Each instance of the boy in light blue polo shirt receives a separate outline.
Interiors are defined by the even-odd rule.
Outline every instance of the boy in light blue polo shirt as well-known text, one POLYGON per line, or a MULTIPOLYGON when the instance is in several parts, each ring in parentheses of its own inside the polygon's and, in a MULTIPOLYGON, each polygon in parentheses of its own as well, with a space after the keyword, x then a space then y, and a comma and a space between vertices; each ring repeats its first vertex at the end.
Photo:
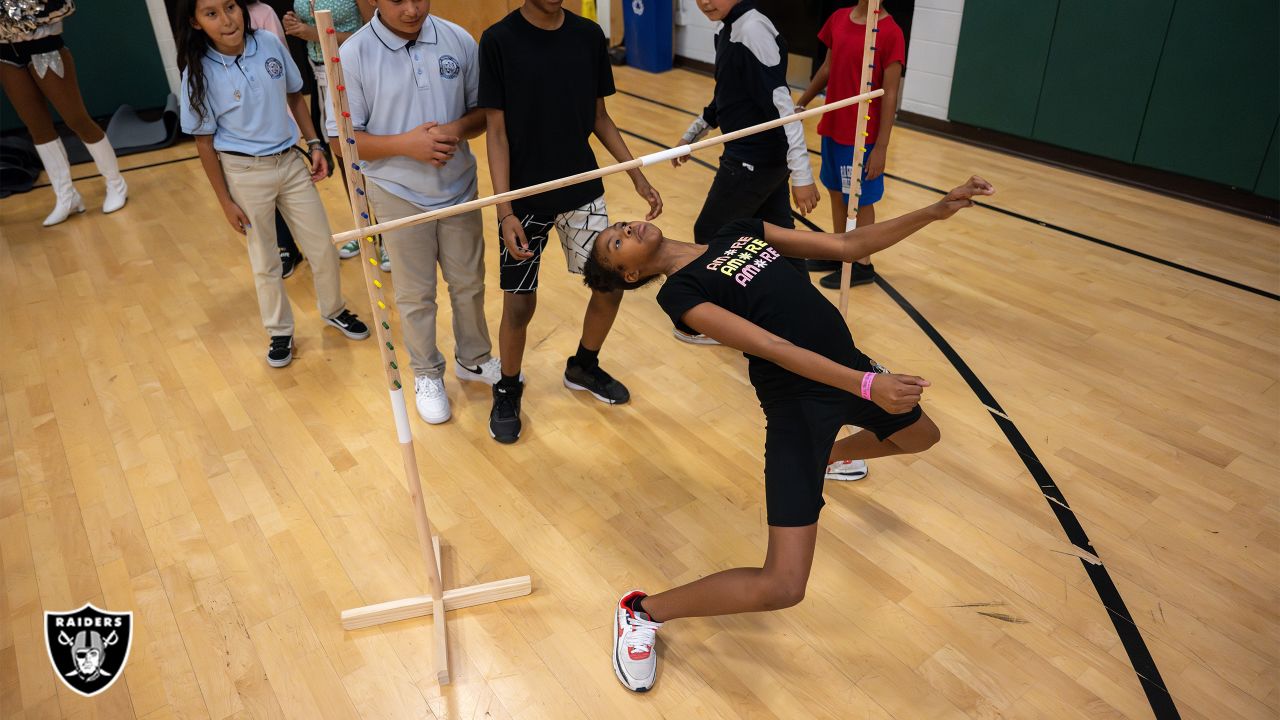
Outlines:
POLYGON ((368 338, 368 328, 346 308, 340 290, 339 262, 322 202, 312 183, 328 175, 326 161, 300 93, 302 78, 281 41, 269 32, 253 32, 240 4, 200 0, 188 4, 191 16, 179 21, 178 49, 182 72, 181 124, 184 131, 194 136, 202 166, 232 228, 246 236, 262 321, 272 340, 266 360, 273 367, 282 367, 292 362, 294 324, 290 304, 285 292, 275 234, 275 213, 278 208, 311 262, 319 311, 325 322, 352 339, 368 338), (300 128, 308 137, 310 168, 295 149, 300 128))
MULTIPOLYGON (((372 20, 353 34, 340 48, 349 110, 367 181, 367 197, 377 219, 383 222, 475 199, 477 192, 476 162, 466 141, 479 135, 486 125, 482 111, 476 109, 479 79, 478 44, 462 27, 427 13, 422 4, 372 0, 377 10, 372 20)), ((484 310, 484 260, 481 212, 475 212, 386 233, 382 237, 396 271, 395 290, 415 380, 415 402, 420 418, 431 424, 444 423, 452 415, 443 380, 446 361, 436 342, 437 264, 447 283, 453 314, 456 375, 463 380, 495 384, 501 368, 493 356, 484 310)), ((332 136, 338 133, 333 119, 327 129, 332 136)))

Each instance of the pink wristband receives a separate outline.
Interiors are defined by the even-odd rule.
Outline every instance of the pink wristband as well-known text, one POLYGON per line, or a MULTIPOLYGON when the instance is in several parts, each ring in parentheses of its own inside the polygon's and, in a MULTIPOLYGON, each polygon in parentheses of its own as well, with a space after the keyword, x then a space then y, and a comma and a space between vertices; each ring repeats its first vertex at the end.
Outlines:
POLYGON ((866 372, 861 383, 861 397, 866 400, 871 401, 871 389, 872 383, 876 376, 874 372, 866 372))

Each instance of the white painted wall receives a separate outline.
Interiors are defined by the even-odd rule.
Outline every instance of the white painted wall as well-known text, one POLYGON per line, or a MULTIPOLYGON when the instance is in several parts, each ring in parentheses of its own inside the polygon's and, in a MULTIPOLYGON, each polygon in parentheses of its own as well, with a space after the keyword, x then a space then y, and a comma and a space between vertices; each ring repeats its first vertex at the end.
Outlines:
POLYGON ((698 9, 694 0, 676 0, 674 11, 674 47, 675 55, 702 62, 711 63, 715 62, 714 37, 718 23, 713 23, 698 9))
POLYGON ((912 31, 903 90, 901 109, 940 119, 947 119, 948 108, 961 25, 964 0, 917 0, 912 23, 912 31))
POLYGON ((168 84, 172 93, 178 95, 180 91, 180 75, 177 65, 176 46, 169 21, 164 0, 146 0, 148 11, 168 84))

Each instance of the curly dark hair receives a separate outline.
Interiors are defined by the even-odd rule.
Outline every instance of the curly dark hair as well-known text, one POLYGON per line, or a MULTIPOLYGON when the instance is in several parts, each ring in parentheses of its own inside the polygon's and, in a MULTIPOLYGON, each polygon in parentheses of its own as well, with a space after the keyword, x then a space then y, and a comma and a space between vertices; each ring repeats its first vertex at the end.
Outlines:
POLYGON ((634 290, 646 286, 660 276, 652 275, 633 282, 626 281, 622 273, 615 268, 600 261, 593 246, 592 251, 588 254, 583 271, 583 283, 593 290, 606 293, 618 290, 634 290))

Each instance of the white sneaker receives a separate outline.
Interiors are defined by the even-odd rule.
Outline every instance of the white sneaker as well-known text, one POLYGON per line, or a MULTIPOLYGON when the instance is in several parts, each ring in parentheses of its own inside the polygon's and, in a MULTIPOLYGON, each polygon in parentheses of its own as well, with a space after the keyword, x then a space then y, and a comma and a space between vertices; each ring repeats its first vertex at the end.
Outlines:
POLYGON ((645 593, 635 590, 622 597, 615 609, 613 648, 613 664, 616 676, 625 687, 634 692, 645 692, 652 688, 656 677, 657 656, 655 647, 657 630, 662 627, 662 623, 652 621, 643 613, 635 613, 628 605, 637 596, 643 598, 645 593))
POLYGON ((419 416, 426 422, 430 424, 440 424, 449 420, 451 416, 451 410, 445 389, 443 379, 435 379, 424 376, 416 376, 415 381, 415 403, 419 416))
POLYGON ((385 247, 380 250, 380 260, 379 267, 382 272, 391 273, 391 261, 385 247))
POLYGON ((829 480, 844 481, 853 481, 860 480, 866 477, 869 471, 866 462, 862 460, 839 460, 828 465, 824 477, 829 480))
POLYGON ((499 358, 492 356, 490 360, 478 366, 478 372, 466 367, 455 359, 455 373, 460 380, 474 382, 481 382, 491 386, 497 383, 501 377, 501 364, 499 358))
POLYGON ((718 341, 703 334, 692 334, 686 333, 676 328, 673 328, 673 336, 680 341, 690 344, 697 345, 721 345, 718 341))
POLYGON ((338 253, 340 259, 348 259, 354 257, 359 256, 360 252, 359 244, 359 240, 350 240, 339 248, 338 253))

